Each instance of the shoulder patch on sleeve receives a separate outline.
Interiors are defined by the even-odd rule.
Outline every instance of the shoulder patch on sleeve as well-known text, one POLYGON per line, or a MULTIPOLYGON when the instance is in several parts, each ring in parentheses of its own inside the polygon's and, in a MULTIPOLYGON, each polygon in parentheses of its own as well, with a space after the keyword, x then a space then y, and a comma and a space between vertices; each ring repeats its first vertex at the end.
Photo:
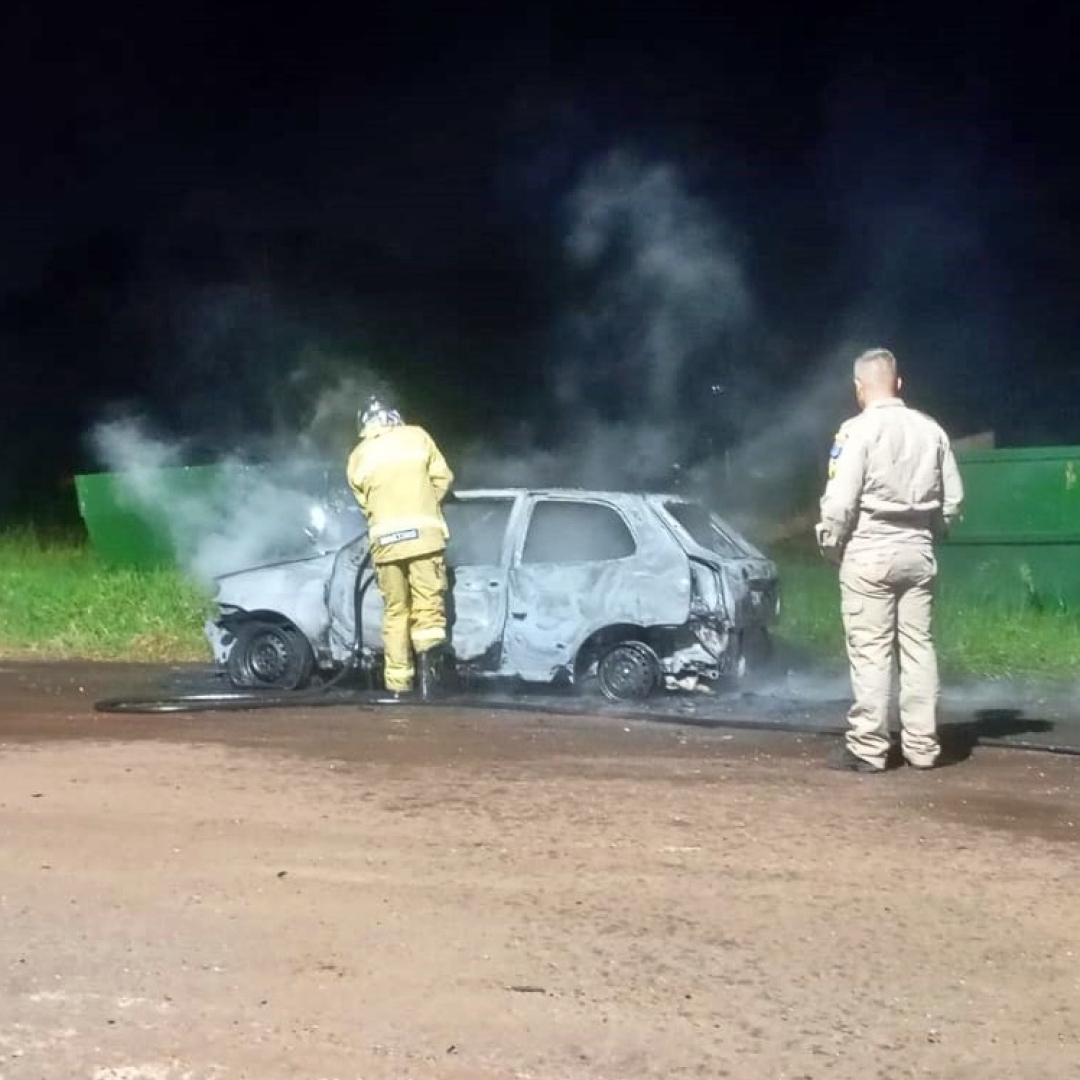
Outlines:
POLYGON ((842 427, 835 435, 832 445, 829 452, 828 473, 829 479, 832 479, 835 474, 837 466, 837 462, 842 453, 848 434, 842 427))

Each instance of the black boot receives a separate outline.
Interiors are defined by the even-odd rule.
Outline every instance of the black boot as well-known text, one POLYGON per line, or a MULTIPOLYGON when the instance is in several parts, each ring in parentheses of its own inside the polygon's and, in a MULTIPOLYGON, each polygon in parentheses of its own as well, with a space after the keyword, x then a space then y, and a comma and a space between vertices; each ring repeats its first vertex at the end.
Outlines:
POLYGON ((416 658, 418 691, 421 700, 428 701, 439 696, 448 688, 452 672, 448 650, 445 645, 439 645, 419 653, 416 658))
POLYGON ((437 695, 439 679, 438 663, 439 659, 437 647, 419 653, 416 658, 417 674, 417 687, 421 701, 430 701, 437 695))

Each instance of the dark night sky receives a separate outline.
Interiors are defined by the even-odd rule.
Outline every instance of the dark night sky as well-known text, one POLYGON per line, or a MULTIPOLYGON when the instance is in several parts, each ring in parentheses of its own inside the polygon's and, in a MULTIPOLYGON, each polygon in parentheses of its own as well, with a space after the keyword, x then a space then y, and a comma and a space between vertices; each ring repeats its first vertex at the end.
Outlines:
POLYGON ((1005 442, 1080 442, 1078 336, 1080 173, 1075 135, 1076 5, 805 5, 793 15, 769 4, 589 8, 499 6, 498 15, 406 4, 351 9, 309 4, 62 5, 14 0, 0 17, 0 68, 7 149, 0 235, 0 341, 8 462, 0 503, 27 504, 88 463, 82 437, 104 408, 134 402, 175 429, 196 428, 202 407, 241 432, 266 425, 274 381, 311 342, 379 357, 431 412, 439 401, 449 430, 536 411, 544 393, 552 322, 568 284, 560 269, 565 199, 589 164, 618 148, 672 167, 727 227, 754 298, 756 332, 742 341, 751 365, 766 338, 771 376, 781 386, 842 341, 881 340, 896 348, 922 403, 959 434, 994 427, 1005 442))

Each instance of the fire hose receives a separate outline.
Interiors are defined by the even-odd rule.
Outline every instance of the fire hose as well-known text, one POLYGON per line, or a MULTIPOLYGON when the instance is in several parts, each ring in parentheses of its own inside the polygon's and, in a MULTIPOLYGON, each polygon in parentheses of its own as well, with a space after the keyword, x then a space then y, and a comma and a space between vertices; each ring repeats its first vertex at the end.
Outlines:
MULTIPOLYGON (((517 701, 476 694, 442 694, 430 700, 400 700, 379 691, 335 689, 327 685, 316 691, 278 694, 265 692, 195 693, 147 698, 114 698, 95 702, 94 709, 102 713, 149 714, 217 712, 246 712, 277 708, 344 707, 363 712, 373 712, 387 708, 466 709, 480 711, 526 713, 557 717, 601 719, 624 722, 642 722, 719 730, 838 737, 845 732, 842 724, 822 725, 800 719, 704 716, 660 707, 621 708, 579 697, 573 703, 548 700, 517 701)), ((1041 752, 1069 756, 1080 756, 1080 745, 1066 742, 1039 742, 1018 737, 978 734, 975 723, 969 741, 978 746, 1041 752)))

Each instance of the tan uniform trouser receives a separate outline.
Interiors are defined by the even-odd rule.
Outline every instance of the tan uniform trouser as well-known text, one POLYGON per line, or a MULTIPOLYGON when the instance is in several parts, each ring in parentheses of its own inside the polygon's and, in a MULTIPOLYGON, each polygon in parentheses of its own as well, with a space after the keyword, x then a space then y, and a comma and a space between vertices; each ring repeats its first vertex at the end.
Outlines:
POLYGON ((914 765, 932 765, 940 753, 936 723, 939 683, 936 656, 932 638, 932 614, 937 565, 930 546, 920 542, 909 545, 895 544, 888 550, 846 551, 840 571, 842 611, 854 702, 848 716, 847 746, 852 753, 875 765, 884 767, 889 749, 888 720, 894 665, 898 668, 902 750, 906 759, 914 765))
POLYGON ((413 649, 422 652, 445 642, 447 636, 445 610, 446 575, 444 557, 441 553, 381 564, 375 566, 376 580, 384 601, 385 610, 382 629, 384 648, 384 681, 388 690, 405 691, 412 689, 414 676, 413 649))

